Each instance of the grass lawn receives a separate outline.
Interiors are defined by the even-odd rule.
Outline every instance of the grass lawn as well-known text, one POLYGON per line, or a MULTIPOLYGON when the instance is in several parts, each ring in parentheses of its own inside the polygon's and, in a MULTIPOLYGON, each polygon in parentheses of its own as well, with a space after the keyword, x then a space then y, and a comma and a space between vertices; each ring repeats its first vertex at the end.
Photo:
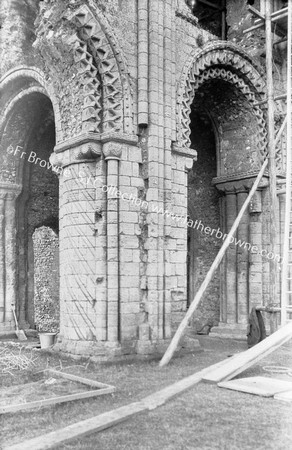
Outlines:
MULTIPOLYGON (((292 406, 274 400, 231 391, 200 383, 187 392, 153 411, 142 413, 127 421, 110 429, 58 447, 60 449, 150 449, 220 449, 224 450, 243 449, 292 449, 292 406)), ((19 413, 0 416, 0 446, 6 446, 26 440, 140 399, 172 383, 246 348, 246 342, 200 337, 204 352, 189 354, 173 360, 169 366, 159 369, 157 361, 102 365, 77 361, 40 351, 35 351, 36 365, 33 372, 26 371, 16 372, 12 375, 0 375, 0 381, 2 388, 9 385, 30 382, 41 375, 34 373, 48 367, 60 369, 60 365, 69 372, 116 386, 116 393, 101 397, 19 413)), ((292 345, 286 345, 240 376, 262 375, 283 378, 283 376, 268 373, 263 370, 264 365, 287 365, 292 368, 292 345)), ((26 351, 29 356, 31 351, 26 351)))

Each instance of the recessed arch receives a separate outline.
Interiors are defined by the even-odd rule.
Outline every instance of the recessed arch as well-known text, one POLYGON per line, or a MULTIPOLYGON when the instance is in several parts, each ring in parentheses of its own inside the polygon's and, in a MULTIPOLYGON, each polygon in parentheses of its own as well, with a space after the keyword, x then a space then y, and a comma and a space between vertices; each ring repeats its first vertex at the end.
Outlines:
POLYGON ((27 74, 19 76, 19 71, 16 77, 14 73, 4 81, 8 89, 9 97, 6 101, 1 127, 0 158, 0 188, 3 201, 1 206, 4 212, 5 223, 10 219, 12 223, 13 234, 12 238, 6 233, 0 234, 0 243, 4 250, 2 261, 5 280, 2 288, 5 301, 4 322, 9 324, 10 303, 15 303, 18 319, 25 327, 34 325, 34 310, 33 306, 34 290, 34 274, 32 237, 35 229, 42 226, 54 226, 58 224, 59 216, 58 212, 59 186, 57 175, 50 169, 49 158, 53 152, 56 144, 56 131, 54 106, 45 87, 27 74), (12 201, 8 202, 8 197, 17 189, 12 201), (11 273, 6 275, 10 266, 11 273))
POLYGON ((47 96, 50 100, 52 104, 54 112, 56 128, 56 142, 63 141, 63 136, 60 117, 61 118, 59 102, 52 85, 47 82, 45 74, 39 68, 26 66, 18 66, 6 73, 0 80, 0 106, 4 113, 1 118, 0 129, 2 128, 8 114, 12 110, 16 103, 24 97, 34 92, 39 92, 47 96))
MULTIPOLYGON (((213 233, 207 236, 200 229, 188 230, 188 272, 189 302, 203 280, 221 245, 223 235, 229 231, 248 193, 248 189, 267 155, 266 117, 259 104, 265 95, 265 86, 261 71, 248 56, 234 45, 224 42, 212 42, 202 49, 193 51, 183 70, 178 93, 177 126, 178 146, 196 151, 197 159, 188 175, 188 207, 190 219, 208 227, 213 233)), ((200 326, 206 325, 213 326, 219 322, 226 324, 246 324, 250 303, 249 288, 252 282, 250 275, 248 253, 231 245, 218 272, 211 282, 205 296, 208 300, 199 306, 195 318, 200 326)), ((247 242, 253 242, 254 237, 250 223, 253 219, 247 211, 238 229, 238 236, 247 242)))
POLYGON ((266 152, 267 138, 266 123, 263 111, 257 103, 263 98, 264 92, 264 83, 259 69, 253 64, 252 60, 234 45, 221 41, 217 43, 212 42, 200 50, 196 50, 192 53, 184 67, 179 85, 178 94, 177 125, 177 136, 178 144, 182 147, 190 147, 190 117, 191 107, 194 101, 195 96, 199 89, 210 80, 222 80, 234 86, 247 100, 249 104, 257 123, 257 146, 260 162, 264 159, 266 152))

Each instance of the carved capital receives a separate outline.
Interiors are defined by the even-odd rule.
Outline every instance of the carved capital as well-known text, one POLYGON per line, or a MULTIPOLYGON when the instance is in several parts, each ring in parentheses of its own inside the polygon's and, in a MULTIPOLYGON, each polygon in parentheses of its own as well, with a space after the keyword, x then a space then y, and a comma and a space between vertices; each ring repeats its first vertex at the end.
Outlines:
POLYGON ((10 200, 14 200, 18 197, 22 190, 22 188, 20 185, 16 184, 0 183, 0 200, 6 200, 4 199, 10 200))
POLYGON ((6 199, 11 202, 14 202, 16 200, 20 193, 20 191, 8 191, 6 195, 6 199))
POLYGON ((245 184, 241 181, 231 181, 233 182, 228 182, 215 184, 216 188, 221 192, 222 192, 226 195, 232 194, 236 194, 242 192, 248 192, 248 190, 245 184))
POLYGON ((53 166, 56 167, 55 172, 59 173, 57 169, 80 161, 80 162, 93 160, 97 158, 101 155, 101 146, 100 135, 96 133, 91 133, 89 132, 65 141, 59 144, 55 147, 54 152, 50 157, 50 161, 53 166))
POLYGON ((118 144, 119 143, 108 142, 103 145, 103 153, 106 160, 113 159, 120 160, 122 156, 122 152, 123 148, 122 145, 118 144))
MULTIPOLYGON (((212 184, 221 192, 228 194, 243 192, 249 192, 253 185, 256 179, 257 173, 242 173, 235 175, 231 176, 227 176, 217 177, 212 180, 212 184)), ((258 189, 260 190, 268 186, 268 180, 265 175, 260 182, 258 189)))
POLYGON ((190 171, 193 167, 194 162, 194 158, 192 158, 186 157, 185 160, 185 170, 186 172, 190 171))

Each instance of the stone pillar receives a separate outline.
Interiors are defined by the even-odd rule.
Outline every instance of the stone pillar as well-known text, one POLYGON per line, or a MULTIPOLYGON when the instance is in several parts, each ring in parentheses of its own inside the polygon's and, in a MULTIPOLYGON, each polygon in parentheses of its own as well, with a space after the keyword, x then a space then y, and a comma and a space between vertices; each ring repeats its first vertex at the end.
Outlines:
POLYGON ((101 145, 99 135, 88 133, 56 145, 55 151, 50 160, 55 167, 56 172, 60 174, 60 210, 59 214, 60 224, 59 240, 60 248, 60 345, 63 350, 86 355, 92 352, 91 346, 96 339, 96 317, 99 301, 105 300, 96 296, 96 285, 105 282, 96 277, 96 225, 96 213, 95 209, 96 195, 96 185, 95 181, 96 167, 96 160, 101 157, 101 145))
MULTIPOLYGON (((262 224, 260 215, 260 211, 250 211, 250 238, 251 250, 249 254, 249 308, 250 310, 254 307, 261 305, 263 301, 263 270, 262 257, 259 253, 262 249, 262 224)), ((259 192, 257 194, 261 195, 259 192)))
POLYGON ((95 290, 97 302, 95 306, 96 314, 96 338, 98 342, 103 342, 107 340, 107 263, 106 265, 107 257, 107 196, 105 187, 107 183, 106 172, 106 163, 102 157, 96 164, 96 180, 99 180, 96 186, 95 216, 95 250, 96 272, 96 286, 95 290))
POLYGON ((137 138, 113 133, 101 135, 88 133, 58 145, 50 161, 59 169, 60 177, 60 335, 58 346, 63 350, 84 355, 106 356, 126 353, 126 342, 130 343, 131 351, 135 351, 140 317, 139 264, 140 260, 139 237, 139 212, 142 204, 131 201, 131 194, 133 199, 138 199, 140 183, 139 164, 141 160, 141 153, 137 147, 137 138))
MULTIPOLYGON (((267 185, 267 181, 264 177, 260 184, 259 188, 242 218, 234 237, 236 238, 237 246, 234 241, 229 247, 222 265, 221 276, 223 284, 225 288, 221 290, 221 308, 224 312, 220 314, 220 323, 218 328, 212 330, 212 334, 235 336, 245 336, 249 313, 252 306, 257 306, 262 304, 262 256, 258 254, 262 246, 262 224, 260 215, 261 211, 261 189, 267 185), (257 246, 257 252, 253 251, 253 246, 257 246)), ((255 179, 253 175, 241 180, 226 180, 226 177, 219 177, 214 179, 213 182, 219 190, 225 194, 225 205, 222 214, 225 215, 226 233, 229 231, 247 197, 255 179)))
MULTIPOLYGON (((237 250, 234 243, 231 243, 226 253, 226 300, 227 322, 232 324, 237 322, 237 303, 236 299, 237 277, 237 250)), ((236 218, 237 214, 237 200, 235 192, 228 192, 226 196, 226 232, 229 232, 236 218)))
MULTIPOLYGON (((238 323, 246 324, 248 320, 249 307, 248 304, 248 269, 249 271, 248 262, 248 251, 243 247, 238 246, 237 249, 237 313, 238 323)), ((238 228, 237 237, 239 241, 248 243, 249 237, 249 221, 248 208, 243 216, 238 228)), ((239 212, 245 201, 248 195, 248 193, 244 191, 237 193, 237 200, 238 212, 239 212)))
POLYGON ((119 185, 119 161, 122 155, 122 149, 121 145, 110 142, 104 144, 103 151, 107 165, 107 240, 107 323, 107 340, 111 342, 118 342, 120 339, 120 322, 119 317, 120 313, 119 296, 119 199, 118 195, 119 185))
MULTIPOLYGON (((172 208, 168 210, 173 212, 175 218, 170 218, 171 232, 167 233, 171 236, 167 239, 166 251, 166 287, 171 293, 171 317, 174 328, 180 323, 185 314, 187 308, 188 292, 188 261, 187 257, 188 249, 188 226, 192 226, 190 222, 195 219, 188 209, 188 172, 190 171, 197 156, 197 150, 174 146, 172 152, 172 208), (190 221, 187 220, 190 216, 190 221)), ((193 299, 194 298, 190 298, 190 303, 193 299)))
POLYGON ((5 207, 5 316, 5 324, 13 328, 15 327, 14 319, 12 311, 12 307, 17 307, 17 272, 16 249, 16 200, 20 192, 20 189, 11 189, 8 187, 6 196, 5 207))

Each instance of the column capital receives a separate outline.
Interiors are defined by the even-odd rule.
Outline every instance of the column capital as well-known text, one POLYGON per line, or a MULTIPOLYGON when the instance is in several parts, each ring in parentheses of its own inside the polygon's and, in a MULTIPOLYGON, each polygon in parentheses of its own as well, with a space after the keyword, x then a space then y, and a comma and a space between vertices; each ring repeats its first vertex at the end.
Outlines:
MULTIPOLYGON (((135 135, 128 135, 121 133, 101 133, 87 132, 59 143, 55 146, 54 151, 50 157, 50 163, 57 169, 55 170, 58 174, 58 169, 75 163, 82 162, 92 161, 98 158, 107 151, 108 144, 122 146, 123 144, 136 146, 138 142, 138 137, 135 135)), ((116 159, 120 159, 120 156, 116 156, 116 159)))
POLYGON ((114 142, 108 142, 103 145, 103 153, 106 161, 107 160, 120 160, 122 156, 123 147, 121 144, 114 142))
POLYGON ((15 199, 19 196, 20 192, 21 194, 22 189, 21 185, 9 183, 6 183, 0 182, 0 199, 3 200, 6 198, 10 199, 8 200, 15 199))
POLYGON ((101 156, 101 148, 102 146, 101 141, 100 134, 91 132, 87 132, 57 144, 54 149, 54 153, 50 157, 50 163, 55 167, 55 171, 58 172, 58 168, 61 168, 78 162, 82 162, 91 161, 96 159, 101 156))
POLYGON ((194 158, 192 158, 186 157, 185 160, 185 172, 189 172, 193 167, 194 162, 194 158))
MULTIPOLYGON (((248 173, 243 173, 227 176, 222 176, 213 178, 212 183, 219 191, 227 195, 232 194, 243 192, 249 192, 253 185, 258 174, 259 173, 252 172, 248 173)), ((268 186, 268 179, 265 175, 260 182, 258 189, 261 190, 268 186)))

